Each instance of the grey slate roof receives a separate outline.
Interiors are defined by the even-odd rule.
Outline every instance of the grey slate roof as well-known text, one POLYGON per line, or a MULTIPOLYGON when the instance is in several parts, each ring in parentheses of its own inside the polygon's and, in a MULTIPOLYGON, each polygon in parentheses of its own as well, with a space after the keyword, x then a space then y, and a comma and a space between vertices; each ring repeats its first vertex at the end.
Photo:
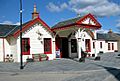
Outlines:
POLYGON ((81 17, 76 17, 78 18, 75 18, 63 21, 58 23, 51 28, 60 28, 58 27, 69 25, 75 23, 79 20, 80 20, 81 17))
MULTIPOLYGON (((20 29, 19 27, 21 26, 17 26, 13 29, 15 30, 12 30, 10 34, 14 34, 16 31, 20 29)), ((33 20, 31 20, 27 22, 23 24, 22 23, 22 27, 26 25, 27 24, 33 20)))
MULTIPOLYGON (((12 25, 0 24, 0 37, 5 37, 11 34, 14 34, 18 29, 19 31, 19 25, 12 25)), ((29 21, 25 23, 22 25, 22 27, 30 22, 32 21, 29 21)))
POLYGON ((12 25, 0 24, 0 37, 7 37, 5 36, 10 35, 8 34, 18 26, 16 25, 12 25))
POLYGON ((98 39, 109 41, 117 41, 119 39, 115 36, 117 35, 113 33, 109 34, 111 33, 97 33, 97 39, 100 40, 98 39))

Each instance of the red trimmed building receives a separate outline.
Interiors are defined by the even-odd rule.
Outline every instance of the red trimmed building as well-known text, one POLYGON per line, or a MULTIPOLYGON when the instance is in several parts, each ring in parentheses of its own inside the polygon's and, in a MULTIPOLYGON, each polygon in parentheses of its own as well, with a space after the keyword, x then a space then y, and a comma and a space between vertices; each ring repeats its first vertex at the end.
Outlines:
MULTIPOLYGON (((101 44, 101 40, 98 41, 96 30, 100 29, 101 27, 100 23, 96 20, 92 14, 88 14, 84 16, 75 18, 60 22, 51 28, 39 17, 39 13, 36 10, 36 5, 34 5, 34 11, 32 14, 32 20, 29 21, 23 24, 22 29, 22 47, 23 53, 22 51, 23 57, 23 61, 25 62, 27 58, 33 58, 33 54, 46 54, 49 58, 49 60, 52 60, 58 58, 81 58, 82 54, 83 51, 88 52, 89 55, 87 56, 97 56, 97 55, 101 50, 98 46, 98 42, 100 42, 100 48, 104 47, 103 44, 103 43, 107 43, 103 39, 101 44)), ((20 62, 20 35, 19 37, 20 33, 19 26, 17 25, 0 25, 0 55, 0 61, 4 61, 9 57, 15 60, 13 61, 15 62, 20 62)), ((117 50, 117 43, 116 41, 112 41, 112 45, 116 45, 114 46, 114 50, 117 50)), ((103 50, 103 52, 108 52, 104 50, 103 50)))

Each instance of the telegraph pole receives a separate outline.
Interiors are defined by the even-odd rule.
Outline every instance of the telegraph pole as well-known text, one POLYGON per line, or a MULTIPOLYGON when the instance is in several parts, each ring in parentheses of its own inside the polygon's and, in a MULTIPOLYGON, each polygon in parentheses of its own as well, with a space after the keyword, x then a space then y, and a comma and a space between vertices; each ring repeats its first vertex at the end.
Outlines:
POLYGON ((22 50, 22 0, 20 0, 20 28, 19 26, 20 30, 20 69, 23 69, 23 63, 22 50))

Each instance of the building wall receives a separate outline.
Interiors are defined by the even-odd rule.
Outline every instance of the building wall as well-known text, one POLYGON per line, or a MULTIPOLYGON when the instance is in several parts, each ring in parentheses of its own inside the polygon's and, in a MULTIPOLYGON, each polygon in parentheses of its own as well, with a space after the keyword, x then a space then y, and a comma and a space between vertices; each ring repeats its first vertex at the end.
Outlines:
POLYGON ((16 43, 13 42, 15 42, 14 38, 10 36, 11 37, 1 38, 0 39, 0 49, 1 47, 0 52, 1 56, 0 57, 0 61, 4 61, 4 58, 8 57, 6 56, 9 55, 9 57, 12 53, 14 60, 17 54, 16 51, 17 51, 16 47, 16 43))
POLYGON ((117 41, 107 41, 107 42, 104 40, 98 40, 96 41, 97 43, 96 42, 97 49, 97 53, 104 52, 102 53, 111 52, 116 52, 114 51, 118 50, 117 41), (108 50, 108 43, 110 43, 110 50, 108 50), (112 50, 112 42, 114 45, 114 50, 112 50), (100 42, 102 42, 102 48, 100 48, 100 42))
POLYGON ((3 51, 3 38, 0 38, 0 61, 3 61, 3 54, 4 56, 3 51))
POLYGON ((95 47, 96 47, 96 51, 97 53, 101 52, 105 53, 103 52, 106 52, 106 44, 104 40, 97 40, 95 44, 96 44, 95 47), (102 47, 101 49, 100 43, 102 43, 102 47))
MULTIPOLYGON (((47 30, 40 24, 35 24, 35 25, 31 27, 31 28, 24 32, 22 37, 25 38, 29 38, 30 40, 30 55, 23 55, 23 61, 27 61, 25 60, 29 57, 30 58, 32 58, 32 54, 44 53, 44 40, 42 39, 47 38, 51 38, 52 42, 52 48, 52 54, 47 54, 49 58, 49 60, 51 60, 55 58, 55 54, 54 56, 55 52, 55 47, 54 49, 55 46, 53 46, 54 45, 55 45, 54 42, 52 41, 54 41, 53 37, 52 37, 50 32, 47 31, 49 30, 47 30), (38 35, 37 31, 38 32, 39 31, 42 35, 43 36, 38 35)), ((20 58, 19 60, 20 56, 20 42, 19 44, 20 41, 18 36, 17 43, 17 51, 18 55, 17 59, 18 57, 18 62, 20 62, 20 58)))
MULTIPOLYGON (((86 39, 90 39, 90 45, 91 51, 89 52, 90 54, 94 53, 94 50, 92 49, 93 47, 92 48, 93 44, 92 41, 93 43, 93 41, 91 37, 86 31, 83 31, 79 32, 77 30, 75 35, 71 35, 71 38, 70 36, 69 41, 71 41, 71 39, 76 39, 77 41, 81 41, 81 47, 83 51, 86 51, 85 41, 86 39), (80 40, 77 39, 80 38, 80 40), (79 33, 80 33, 80 34, 79 35, 79 33)), ((69 42, 69 55, 71 58, 78 57, 78 53, 73 53, 72 55, 71 50, 71 42, 69 42)))
POLYGON ((106 52, 115 52, 117 49, 118 51, 117 42, 109 41, 107 42, 106 43, 106 52), (108 50, 108 43, 110 43, 110 50, 108 50), (114 45, 114 49, 112 49, 112 42, 114 45))

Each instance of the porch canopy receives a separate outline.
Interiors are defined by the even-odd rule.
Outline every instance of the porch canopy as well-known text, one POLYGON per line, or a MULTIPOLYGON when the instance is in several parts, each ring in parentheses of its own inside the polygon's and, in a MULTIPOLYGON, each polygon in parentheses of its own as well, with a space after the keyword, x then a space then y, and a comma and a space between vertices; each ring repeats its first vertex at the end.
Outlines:
POLYGON ((99 22, 97 22, 97 21, 92 14, 87 14, 87 15, 75 18, 60 22, 55 25, 51 28, 54 33, 55 31, 56 35, 59 35, 59 37, 67 37, 73 32, 79 29, 79 28, 84 29, 82 28, 91 29, 96 29, 94 30, 102 28, 101 27, 101 26, 99 22))

